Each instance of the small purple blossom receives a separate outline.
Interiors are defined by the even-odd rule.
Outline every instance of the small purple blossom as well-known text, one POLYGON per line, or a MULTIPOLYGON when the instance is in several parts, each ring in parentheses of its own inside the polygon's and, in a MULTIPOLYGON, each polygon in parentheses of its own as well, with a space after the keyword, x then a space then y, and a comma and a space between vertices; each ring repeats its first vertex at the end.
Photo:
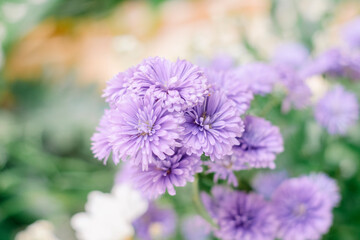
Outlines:
POLYGON ((312 182, 318 189, 323 194, 325 195, 331 207, 333 207, 337 206, 340 201, 341 197, 339 193, 339 188, 335 180, 323 173, 313 173, 308 176, 304 176, 305 178, 309 178, 312 182))
POLYGON ((350 126, 354 124, 358 120, 359 112, 359 108, 356 96, 352 93, 348 92, 341 86, 336 86, 335 88, 326 93, 324 97, 319 100, 315 108, 315 117, 318 123, 327 129, 328 132, 333 135, 337 134, 344 135, 350 126))
POLYGON ((345 41, 349 46, 351 48, 360 48, 360 17, 358 17, 346 24, 343 30, 343 37, 345 41))
POLYGON ((120 72, 107 82, 107 86, 103 93, 102 97, 106 98, 106 102, 108 102, 111 107, 113 107, 124 99, 129 93, 129 87, 135 72, 139 66, 138 64, 137 66, 130 68, 123 72, 120 72))
POLYGON ((255 94, 265 95, 271 92, 275 83, 279 81, 279 76, 276 70, 271 66, 264 63, 253 63, 251 64, 247 64, 240 67, 237 71, 237 76, 242 82, 248 86, 251 91, 255 94))
POLYGON ((301 44, 299 43, 285 43, 287 44, 280 45, 275 51, 272 58, 272 62, 277 65, 280 65, 288 67, 294 69, 299 69, 305 64, 309 57, 309 52, 307 48, 301 44))
POLYGON ((208 67, 216 71, 226 71, 230 70, 235 67, 235 63, 234 58, 229 55, 225 54, 219 54, 212 58, 208 67))
POLYGON ((217 222, 219 211, 220 205, 223 200, 224 200, 225 196, 231 192, 233 192, 230 188, 219 185, 215 185, 211 190, 211 196, 208 194, 204 192, 201 193, 201 199, 204 206, 211 218, 213 218, 215 222, 217 222))
POLYGON ((264 119, 258 117, 252 116, 246 116, 244 122, 245 126, 245 130, 242 137, 238 138, 240 144, 234 146, 233 149, 234 154, 241 162, 246 163, 249 167, 256 168, 275 168, 275 164, 274 161, 276 157, 276 154, 283 152, 283 140, 280 132, 278 127, 274 126, 269 122, 264 119))
POLYGON ((238 186, 238 181, 236 176, 233 171, 236 171, 243 170, 248 168, 246 164, 242 162, 236 157, 231 155, 227 155, 221 159, 217 159, 214 161, 207 161, 203 164, 207 166, 208 166, 208 171, 207 169, 206 173, 214 173, 214 182, 216 183, 219 179, 226 180, 227 180, 229 185, 231 185, 231 184, 236 187, 238 186))
POLYGON ((277 237, 284 240, 297 240, 320 239, 322 235, 328 231, 332 221, 332 216, 331 209, 324 194, 319 191, 316 185, 308 178, 300 177, 302 178, 295 178, 284 181, 274 193, 272 200, 272 204, 279 226, 277 233, 277 237))
POLYGON ((193 182, 195 174, 202 171, 201 162, 200 158, 196 155, 187 155, 183 148, 176 148, 173 156, 168 156, 163 160, 158 159, 150 164, 149 163, 148 170, 143 171, 138 166, 132 173, 131 180, 135 188, 139 189, 147 198, 155 198, 163 194, 167 191, 170 195, 176 195, 175 187, 184 187, 189 182, 193 182))
POLYGON ((157 207, 154 203, 150 203, 147 212, 139 218, 133 222, 137 239, 142 240, 163 239, 167 239, 173 235, 175 231, 176 225, 176 214, 172 209, 168 208, 161 208, 157 207))
POLYGON ((326 74, 336 77, 343 75, 344 61, 345 56, 344 55, 341 51, 341 50, 337 48, 333 48, 333 49, 328 50, 321 54, 311 61, 310 61, 306 64, 299 70, 299 74, 301 78, 305 79, 315 75, 326 74))
MULTIPOLYGON (((105 110, 104 114, 100 121, 99 126, 96 128, 97 132, 91 137, 92 145, 91 149, 94 154, 95 158, 99 159, 100 160, 104 160, 105 165, 107 161, 107 160, 110 155, 112 151, 112 144, 109 137, 111 133, 110 122, 110 117, 109 119, 110 112, 109 110, 105 110)), ((115 163, 117 160, 116 158, 115 160, 113 155, 113 159, 115 163)))
POLYGON ((241 239, 244 240, 273 240, 275 236, 277 225, 274 215, 270 206, 263 198, 262 196, 252 193, 247 194, 243 192, 233 192, 226 195, 220 205, 219 210, 218 221, 219 229, 215 232, 216 236, 222 239, 227 240, 241 239))
POLYGON ((211 232, 211 226, 201 217, 197 215, 192 215, 194 216, 188 216, 188 217, 184 219, 182 226, 182 233, 184 237, 185 240, 206 240, 210 239, 209 236, 211 232))
POLYGON ((149 93, 157 99, 162 100, 162 106, 171 112, 176 111, 183 111, 196 105, 204 101, 204 98, 208 92, 207 80, 200 68, 185 60, 178 60, 174 63, 159 57, 145 59, 135 72, 130 85, 131 92, 139 96, 143 96, 149 93))
POLYGON ((256 192, 262 195, 267 199, 270 199, 272 194, 283 181, 287 179, 287 173, 284 171, 277 172, 272 171, 270 172, 261 172, 255 175, 255 176, 252 180, 252 186, 256 192))
POLYGON ((185 121, 183 125, 185 129, 183 139, 183 146, 188 149, 188 154, 196 154, 200 156, 203 152, 213 160, 222 158, 224 156, 232 153, 232 146, 239 143, 236 137, 241 137, 243 130, 243 123, 237 110, 234 102, 228 100, 225 94, 219 91, 216 91, 205 99, 203 103, 184 113, 185 121))
POLYGON ((129 159, 133 164, 137 165, 141 164, 143 169, 147 169, 148 164, 153 162, 156 156, 161 160, 165 159, 167 155, 172 155, 174 152, 174 147, 180 147, 180 138, 183 129, 180 125, 184 119, 180 116, 172 114, 162 107, 161 101, 156 101, 149 95, 144 98, 135 98, 137 97, 128 98, 120 103, 114 108, 107 111, 105 120, 101 122, 99 132, 94 134, 93 139, 93 152, 100 160, 104 159, 106 160, 109 154, 109 145, 111 145, 114 163, 118 163, 121 158, 124 162, 129 159), (100 149, 104 147, 105 150, 100 149))
POLYGON ((298 72, 288 67, 279 65, 275 67, 279 74, 281 81, 285 88, 287 92, 287 94, 282 104, 282 111, 287 112, 293 107, 296 109, 302 109, 311 104, 310 103, 312 94, 310 88, 306 84, 304 80, 300 78, 298 72))
POLYGON ((215 71, 211 69, 205 70, 205 75, 207 78, 211 88, 214 91, 220 90, 225 93, 228 99, 234 101, 235 105, 241 114, 245 113, 248 109, 253 98, 253 94, 249 89, 248 85, 243 83, 237 75, 236 71, 215 71))

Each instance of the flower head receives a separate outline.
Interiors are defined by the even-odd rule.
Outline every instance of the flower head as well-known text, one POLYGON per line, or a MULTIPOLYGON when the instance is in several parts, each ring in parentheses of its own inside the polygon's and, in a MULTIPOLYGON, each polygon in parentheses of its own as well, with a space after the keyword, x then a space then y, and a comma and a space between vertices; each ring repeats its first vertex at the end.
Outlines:
POLYGON ((157 207, 154 203, 150 203, 148 208, 146 212, 140 217, 133 222, 136 234, 137 239, 143 240, 162 239, 166 239, 170 237, 174 233, 176 225, 176 214, 172 209, 168 208, 161 208, 157 207))
POLYGON ((241 161, 245 163, 250 167, 257 168, 274 168, 275 166, 274 160, 275 160, 277 154, 283 151, 283 140, 280 132, 278 127, 274 126, 269 122, 264 119, 257 117, 251 116, 247 116, 244 121, 245 125, 245 130, 242 137, 238 138, 240 144, 234 146, 233 149, 234 155, 241 161))
POLYGON ((182 233, 183 235, 185 240, 208 240, 211 230, 211 226, 201 217, 197 215, 187 217, 183 222, 182 227, 182 233))
POLYGON ((253 94, 249 89, 248 85, 241 81, 237 75, 236 71, 216 71, 212 69, 206 69, 205 74, 208 80, 212 90, 215 91, 220 90, 224 92, 229 100, 232 100, 239 111, 240 115, 246 112, 250 106, 250 103, 253 98, 253 94))
POLYGON ((225 94, 219 91, 215 91, 214 93, 207 97, 203 103, 184 113, 185 121, 183 125, 185 128, 183 142, 184 147, 188 149, 188 153, 190 154, 194 153, 200 156, 203 152, 213 160, 217 158, 221 158, 226 155, 231 154, 232 145, 239 143, 236 137, 241 137, 243 130, 243 123, 237 110, 234 102, 228 100, 225 94))
POLYGON ((256 174, 255 176, 252 180, 252 184, 251 184, 254 190, 258 193, 262 195, 267 199, 270 199, 272 194, 283 181, 287 179, 287 173, 284 171, 277 172, 271 171, 272 172, 267 172, 263 173, 263 172, 256 174))
POLYGON ((352 21, 346 24, 346 25, 343 30, 343 37, 346 43, 352 48, 360 48, 360 17, 359 17, 357 18, 356 18, 352 21))
POLYGON ((139 96, 150 94, 162 102, 162 106, 171 112, 176 111, 183 111, 189 108, 193 107, 199 103, 203 102, 204 98, 207 93, 207 80, 200 68, 185 60, 177 60, 175 63, 159 57, 155 57, 146 59, 142 62, 135 72, 129 87, 133 93, 139 96))
POLYGON ((201 199, 204 206, 207 211, 211 217, 212 218, 213 218, 215 222, 217 222, 221 201, 222 203, 226 195, 232 192, 233 192, 230 188, 219 185, 215 185, 211 190, 211 196, 208 194, 204 192, 201 193, 201 199))
POLYGON ((284 240, 296 240, 319 239, 328 231, 332 221, 332 217, 331 208, 330 208, 325 195, 320 192, 310 179, 301 177, 303 178, 295 178, 284 181, 274 193, 272 199, 272 204, 279 226, 277 233, 277 237, 284 240))
POLYGON ((137 189, 141 190, 142 193, 149 198, 155 198, 167 191, 171 195, 176 195, 175 187, 181 187, 185 186, 187 182, 192 182, 196 173, 202 171, 201 162, 200 158, 195 155, 188 155, 183 148, 177 148, 172 156, 168 156, 162 160, 158 159, 150 164, 147 171, 142 171, 140 167, 135 167, 130 177, 133 184, 137 189))
POLYGON ((248 168, 246 164, 242 162, 236 157, 231 155, 227 155, 221 159, 217 159, 214 161, 207 161, 204 163, 209 169, 205 172, 208 173, 215 173, 214 176, 214 180, 215 184, 219 179, 227 180, 229 185, 231 184, 236 187, 238 186, 238 181, 234 173, 234 171, 236 171, 243 170, 248 168))
POLYGON ((95 133, 93 139, 93 149, 98 158, 101 159, 108 156, 109 152, 109 145, 112 149, 114 162, 118 163, 120 159, 125 160, 129 159, 133 164, 137 165, 141 164, 143 169, 147 169, 148 164, 153 162, 156 157, 163 161, 167 155, 172 155, 175 147, 181 146, 179 141, 183 129, 180 125, 183 119, 180 115, 171 113, 162 107, 161 101, 155 101, 150 95, 143 98, 139 98, 135 97, 124 100, 114 108, 110 109, 107 113, 104 124, 100 126, 99 133, 95 133), (101 151, 103 145, 105 150, 101 151))
POLYGON ((271 92, 276 82, 279 81, 279 76, 276 70, 272 67, 266 64, 262 63, 254 63, 250 64, 247 64, 240 67, 237 71, 237 76, 244 84, 248 85, 249 89, 255 94, 265 95, 271 92))
POLYGON ((129 87, 133 77, 139 65, 136 66, 131 68, 130 68, 123 72, 120 72, 107 82, 107 86, 102 96, 105 97, 106 101, 111 105, 109 106, 115 106, 115 105, 123 100, 125 96, 129 95, 129 87))
POLYGON ((233 192, 226 195, 221 203, 220 203, 218 219, 219 230, 216 231, 216 236, 222 239, 227 240, 239 239, 246 240, 274 240, 277 224, 274 215, 270 206, 261 196, 253 193, 247 194, 243 192, 233 192))
POLYGON ((326 93, 324 97, 319 100, 315 108, 315 117, 318 123, 327 129, 330 134, 345 134, 349 127, 355 123, 358 119, 359 112, 359 108, 356 96, 353 94, 345 90, 340 86, 336 86, 335 88, 326 93))
POLYGON ((298 69, 308 60, 309 56, 309 52, 307 48, 301 44, 297 43, 287 43, 278 47, 275 52, 272 58, 272 62, 276 64, 277 65, 283 65, 289 67, 293 69, 298 69))
POLYGON ((318 189, 321 192, 325 195, 331 207, 333 207, 337 206, 340 201, 341 197, 339 193, 339 188, 335 180, 331 178, 324 173, 313 173, 307 176, 304 176, 304 178, 308 178, 318 189))

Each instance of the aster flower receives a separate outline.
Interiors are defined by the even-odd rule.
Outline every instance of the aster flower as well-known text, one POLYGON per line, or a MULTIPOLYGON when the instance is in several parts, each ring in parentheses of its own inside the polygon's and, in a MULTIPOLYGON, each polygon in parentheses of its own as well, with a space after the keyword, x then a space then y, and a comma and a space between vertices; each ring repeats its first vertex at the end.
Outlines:
POLYGON ((207 80, 200 68, 185 60, 178 60, 174 63, 159 57, 145 59, 137 69, 131 82, 130 85, 131 92, 139 96, 143 96, 149 93, 157 99, 161 100, 162 106, 171 112, 176 111, 182 111, 193 107, 199 103, 203 102, 205 95, 207 95, 207 80))
POLYGON ((279 81, 279 76, 274 68, 266 64, 262 63, 253 63, 251 64, 247 64, 240 67, 237 71, 237 76, 243 83, 248 85, 249 89, 255 94, 265 95, 271 92, 276 82, 279 81))
MULTIPOLYGON (((105 165, 107 161, 107 160, 110 155, 112 151, 112 144, 110 141, 109 137, 111 133, 110 112, 109 110, 105 110, 104 114, 100 121, 99 125, 96 130, 98 131, 91 137, 92 145, 91 149, 94 154, 95 157, 100 160, 104 160, 105 165)), ((114 161, 118 161, 115 158, 114 161)))
POLYGON ((93 149, 98 158, 101 159, 108 156, 109 150, 109 141, 112 148, 114 162, 118 163, 120 159, 125 160, 130 159, 133 164, 137 165, 141 164, 143 169, 147 169, 148 164, 153 162, 155 157, 164 160, 166 156, 174 153, 174 148, 182 145, 179 143, 183 128, 180 125, 184 119, 181 116, 172 114, 162 107, 161 101, 155 101, 150 95, 143 98, 128 98, 117 105, 117 107, 109 110, 105 119, 104 123, 101 127, 99 132, 94 134, 93 139, 93 149), (103 145, 105 150, 100 150, 103 145))
POLYGON ((236 137, 241 137, 243 130, 243 123, 237 110, 234 102, 228 100, 225 94, 219 91, 215 91, 212 95, 207 97, 203 103, 184 113, 185 121, 183 125, 185 129, 184 131, 183 142, 184 147, 188 149, 188 154, 196 154, 200 156, 203 152, 213 160, 217 158, 219 159, 226 155, 231 154, 231 149, 233 145, 239 143, 236 137))
POLYGON ((251 184, 254 190, 258 193, 262 195, 267 199, 270 199, 272 194, 283 181, 287 179, 287 174, 285 171, 281 171, 277 172, 272 171, 270 172, 263 172, 256 174, 254 178, 252 180, 251 184))
POLYGON ((230 55, 224 54, 219 54, 212 58, 208 67, 216 71, 227 71, 232 69, 235 65, 234 57, 233 59, 230 55))
POLYGON ((150 164, 147 171, 142 171, 140 167, 135 168, 131 174, 131 180, 134 186, 142 192, 147 198, 155 198, 167 191, 171 195, 176 195, 175 187, 181 187, 185 186, 187 182, 193 182, 195 174, 202 171, 201 162, 200 158, 195 155, 187 155, 184 148, 176 148, 173 156, 168 156, 162 160, 157 160, 150 164))
POLYGON ((275 236, 277 225, 274 215, 270 206, 261 196, 253 193, 247 194, 243 192, 234 192, 226 195, 220 204, 218 221, 219 229, 215 232, 216 236, 222 239, 227 240, 241 239, 244 240, 273 240, 275 236))
POLYGON ((231 155, 227 155, 221 159, 217 159, 213 162, 211 161, 207 161, 204 163, 209 169, 205 172, 208 173, 215 173, 214 176, 214 180, 215 184, 219 179, 227 180, 229 185, 231 184, 236 187, 238 186, 238 181, 233 171, 237 171, 247 169, 248 167, 236 157, 231 155))
POLYGON ((123 100, 125 96, 129 95, 129 89, 130 83, 139 65, 134 67, 133 67, 123 72, 121 72, 117 74, 111 79, 107 82, 107 86, 102 95, 110 105, 111 106, 115 106, 115 105, 123 100))
POLYGON ((284 65, 279 65, 275 67, 279 74, 282 83, 286 89, 287 93, 285 98, 282 103, 282 111, 287 112, 293 107, 296 109, 302 109, 309 105, 311 101, 310 102, 312 94, 310 88, 308 87, 303 79, 301 79, 297 71, 284 65))
POLYGON ((325 195, 331 207, 333 207, 337 206, 340 201, 341 197, 339 193, 339 188, 335 180, 323 173, 312 173, 308 176, 304 176, 304 178, 308 178, 318 189, 321 193, 325 195))
POLYGON ((200 194, 202 203, 209 214, 211 218, 213 218, 217 223, 217 219, 219 214, 220 205, 223 201, 226 195, 227 195, 232 192, 233 192, 230 188, 219 185, 215 185, 211 190, 211 197, 208 193, 203 192, 200 194))
POLYGON ((176 214, 172 209, 168 208, 161 208, 157 207, 154 203, 150 203, 148 208, 146 212, 140 217, 133 222, 133 225, 135 229, 137 239, 141 240, 164 239, 168 239, 175 232, 176 224, 176 214))
POLYGON ((349 127, 355 123, 358 119, 359 112, 359 108, 357 100, 355 95, 345 90, 340 86, 336 86, 335 88, 326 93, 324 97, 319 100, 315 108, 315 117, 318 123, 327 129, 328 132, 333 135, 336 134, 345 134, 349 127))
POLYGON ((277 65, 281 65, 289 67, 293 69, 297 69, 301 68, 308 59, 309 57, 309 52, 307 48, 301 44, 297 43, 285 43, 287 44, 280 45, 275 51, 272 58, 272 62, 277 65))
POLYGON ((331 209, 324 194, 323 195, 309 178, 295 178, 284 181, 274 193, 273 196, 272 203, 276 218, 279 223, 279 227, 277 233, 277 237, 284 240, 297 240, 318 239, 329 230, 332 220, 332 216, 331 209))
POLYGON ((343 30, 343 37, 346 43, 352 48, 360 48, 360 17, 356 18, 352 21, 346 24, 343 30))
POLYGON ((207 78, 212 90, 215 91, 219 90, 223 91, 226 95, 228 99, 234 101, 235 105, 239 111, 239 114, 242 114, 246 112, 250 106, 250 103, 253 98, 253 94, 249 89, 248 85, 243 83, 238 77, 236 71, 216 71, 212 69, 205 69, 205 75, 207 78))
POLYGON ((197 215, 192 215, 194 216, 189 216, 185 218, 182 224, 182 236, 183 234, 185 240, 208 240, 211 232, 211 226, 201 217, 197 215))
POLYGON ((78 213, 71 218, 71 225, 76 232, 77 239, 82 240, 125 240, 134 235, 134 230, 131 223, 145 212, 148 206, 147 201, 141 197, 140 193, 136 191, 126 184, 119 184, 114 186, 111 193, 104 193, 96 191, 90 193, 85 208, 86 212, 78 213))
POLYGON ((233 149, 234 154, 241 162, 246 163, 249 167, 258 168, 275 168, 275 164, 274 161, 277 154, 283 151, 283 140, 278 127, 274 126, 269 122, 264 119, 258 117, 252 116, 247 116, 244 121, 245 125, 245 130, 242 137, 238 138, 240 144, 234 146, 233 149))
POLYGON ((310 61, 306 64, 299 70, 299 74, 301 78, 305 79, 312 76, 322 74, 327 74, 335 77, 343 75, 344 61, 345 57, 341 51, 337 48, 333 48, 324 52, 314 59, 315 60, 310 61))

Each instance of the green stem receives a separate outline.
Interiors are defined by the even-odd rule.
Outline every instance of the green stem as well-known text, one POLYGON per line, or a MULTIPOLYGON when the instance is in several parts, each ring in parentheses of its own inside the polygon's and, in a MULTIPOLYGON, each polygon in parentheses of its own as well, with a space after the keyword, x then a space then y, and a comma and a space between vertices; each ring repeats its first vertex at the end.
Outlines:
POLYGON ((195 179, 193 183, 193 201, 195 205, 195 207, 199 215, 207 221, 212 227, 217 228, 217 225, 216 225, 208 214, 203 205, 200 199, 199 186, 199 179, 198 175, 195 175, 195 179))

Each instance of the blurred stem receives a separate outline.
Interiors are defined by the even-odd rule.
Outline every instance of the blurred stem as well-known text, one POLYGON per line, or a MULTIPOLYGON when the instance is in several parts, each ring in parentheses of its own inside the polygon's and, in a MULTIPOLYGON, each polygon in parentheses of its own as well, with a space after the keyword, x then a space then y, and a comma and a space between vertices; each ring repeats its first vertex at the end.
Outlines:
POLYGON ((195 174, 195 178, 193 184, 193 201, 195 205, 195 207, 199 215, 209 223, 212 227, 217 228, 217 225, 216 225, 208 214, 203 205, 200 199, 199 186, 199 176, 195 174))

